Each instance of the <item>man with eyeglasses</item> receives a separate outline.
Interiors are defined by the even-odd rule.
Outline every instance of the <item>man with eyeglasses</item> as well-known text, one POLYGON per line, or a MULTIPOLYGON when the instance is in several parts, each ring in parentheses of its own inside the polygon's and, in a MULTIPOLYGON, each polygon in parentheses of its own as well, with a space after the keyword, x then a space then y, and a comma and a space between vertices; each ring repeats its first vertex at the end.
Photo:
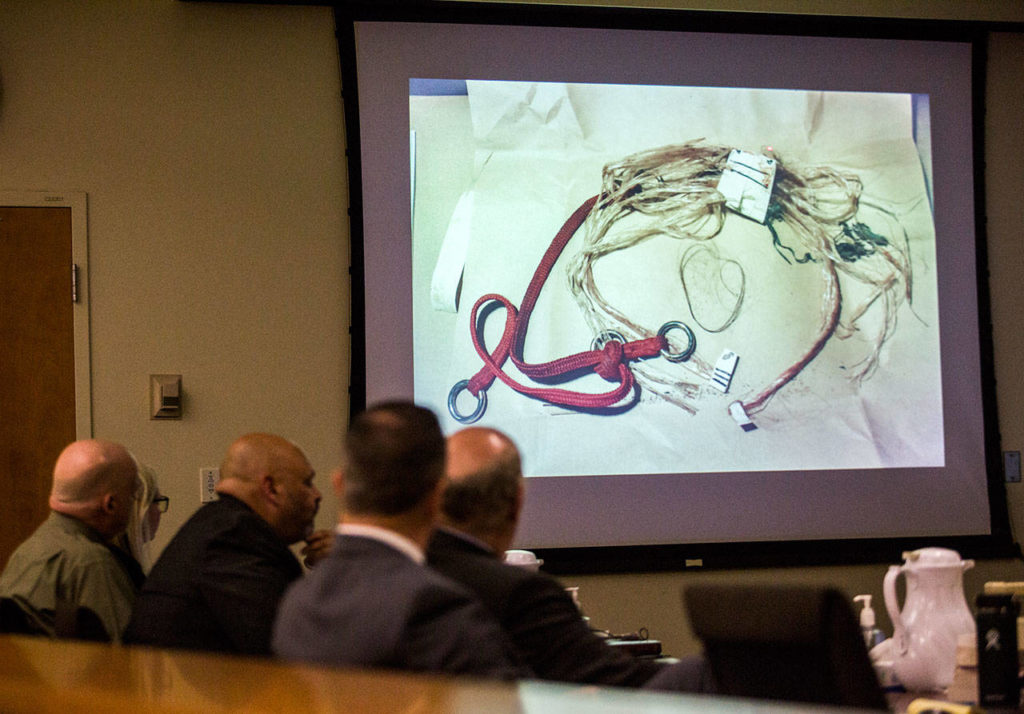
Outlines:
POLYGON ((137 464, 121 444, 97 439, 75 441, 62 451, 55 464, 49 504, 51 512, 46 521, 12 554, 0 577, 0 622, 3 630, 43 634, 50 636, 119 641, 129 619, 138 590, 113 540, 124 533, 135 502, 137 464))
POLYGON ((137 460, 138 478, 134 504, 125 533, 115 541, 125 555, 125 563, 137 585, 140 589, 147 573, 152 569, 152 559, 150 553, 151 545, 159 526, 163 514, 168 511, 170 499, 161 493, 157 481, 156 473, 153 468, 137 460))

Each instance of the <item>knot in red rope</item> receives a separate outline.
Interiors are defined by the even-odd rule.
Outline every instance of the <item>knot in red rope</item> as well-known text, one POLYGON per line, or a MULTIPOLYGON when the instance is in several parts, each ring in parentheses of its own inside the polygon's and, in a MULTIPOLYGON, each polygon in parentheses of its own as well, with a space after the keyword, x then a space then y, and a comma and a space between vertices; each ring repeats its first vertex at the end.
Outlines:
POLYGON ((608 381, 617 382, 621 381, 621 377, 619 367, 623 360, 623 344, 615 340, 611 340, 604 345, 601 351, 601 356, 599 361, 594 367, 594 371, 603 378, 608 381))

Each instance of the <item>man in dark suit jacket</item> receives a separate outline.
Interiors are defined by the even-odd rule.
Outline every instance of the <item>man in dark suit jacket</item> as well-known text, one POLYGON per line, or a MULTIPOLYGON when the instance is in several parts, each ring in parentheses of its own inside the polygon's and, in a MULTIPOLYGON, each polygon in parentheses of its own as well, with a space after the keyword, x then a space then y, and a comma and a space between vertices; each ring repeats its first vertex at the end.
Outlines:
POLYGON ((334 473, 334 484, 344 508, 337 538, 331 552, 309 576, 291 585, 281 603, 272 639, 274 653, 286 658, 330 665, 361 666, 510 678, 529 673, 516 663, 513 649, 495 619, 464 588, 424 566, 424 550, 437 520, 442 487, 445 443, 435 416, 430 411, 402 401, 375 406, 354 419, 345 440, 345 465, 334 473))
POLYGON ((491 428, 469 427, 450 436, 447 443, 447 485, 442 504, 441 524, 432 538, 428 550, 428 561, 433 568, 470 588, 495 615, 537 677, 556 681, 693 691, 710 691, 702 658, 692 658, 668 668, 615 649, 590 630, 571 597, 557 580, 543 573, 504 564, 500 558, 513 541, 524 496, 520 459, 517 449, 507 436, 491 428))
POLYGON ((248 434, 233 442, 221 467, 221 480, 216 488, 220 498, 201 507, 180 529, 157 560, 135 605, 124 641, 157 646, 258 655, 269 654, 272 623, 280 599, 288 585, 302 574, 302 568, 288 546, 309 536, 321 496, 313 483, 314 472, 303 452, 291 442, 272 434, 248 434))

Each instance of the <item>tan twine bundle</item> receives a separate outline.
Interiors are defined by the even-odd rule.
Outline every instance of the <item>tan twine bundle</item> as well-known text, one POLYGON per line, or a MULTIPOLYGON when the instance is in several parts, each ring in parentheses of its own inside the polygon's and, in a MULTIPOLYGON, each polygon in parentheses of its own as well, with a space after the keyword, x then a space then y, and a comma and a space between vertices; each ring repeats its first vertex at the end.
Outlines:
MULTIPOLYGON (((798 374, 816 356, 832 336, 842 339, 852 336, 868 309, 880 302, 882 317, 869 352, 849 374, 857 383, 870 377, 877 367, 882 346, 895 330, 898 309, 911 299, 912 276, 907 235, 895 213, 878 203, 863 199, 860 177, 825 166, 787 167, 776 154, 776 177, 767 224, 783 257, 774 225, 786 226, 786 248, 797 262, 811 260, 819 267, 823 283, 817 336, 809 348, 760 391, 740 402, 748 416, 762 410, 773 395, 798 374), (862 202, 889 216, 901 235, 899 242, 887 239, 869 247, 869 254, 853 257, 839 249, 841 243, 851 244, 851 228, 862 202), (839 273, 870 287, 866 294, 851 305, 844 305, 839 273)), ((570 289, 594 334, 616 331, 628 341, 651 337, 656 331, 641 325, 606 301, 595 281, 594 267, 598 259, 661 235, 685 242, 680 263, 680 277, 692 318, 708 333, 727 330, 741 310, 744 292, 740 289, 731 316, 720 325, 706 326, 696 319, 683 268, 696 249, 708 246, 723 229, 728 213, 724 197, 716 188, 732 148, 708 145, 698 141, 640 152, 604 167, 600 197, 583 225, 583 246, 567 267, 570 289)), ((695 415, 696 401, 713 368, 698 351, 688 361, 665 367, 663 359, 634 364, 637 381, 644 388, 695 415)))

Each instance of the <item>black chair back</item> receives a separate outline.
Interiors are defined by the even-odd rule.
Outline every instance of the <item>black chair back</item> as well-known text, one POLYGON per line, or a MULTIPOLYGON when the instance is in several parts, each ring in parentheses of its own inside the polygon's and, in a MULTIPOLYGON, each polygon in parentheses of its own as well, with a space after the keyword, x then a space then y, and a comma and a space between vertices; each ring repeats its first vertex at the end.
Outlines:
POLYGON ((109 642, 110 638, 100 618, 92 609, 62 600, 58 600, 57 607, 54 617, 54 624, 55 636, 59 638, 78 639, 101 642, 109 642))
POLYGON ((887 710, 887 704, 870 661, 859 624, 846 597, 836 589, 813 586, 703 584, 690 586, 684 590, 684 601, 693 631, 701 641, 720 694, 744 697, 887 710))
MULTIPOLYGON (((102 642, 109 642, 110 638, 100 618, 93 610, 60 600, 54 613, 54 636, 60 638, 79 639, 102 642)), ((47 631, 41 627, 11 598, 0 598, 0 633, 13 634, 47 635, 47 631)))
POLYGON ((14 600, 7 598, 0 598, 0 633, 11 634, 41 634, 24 611, 14 600))

